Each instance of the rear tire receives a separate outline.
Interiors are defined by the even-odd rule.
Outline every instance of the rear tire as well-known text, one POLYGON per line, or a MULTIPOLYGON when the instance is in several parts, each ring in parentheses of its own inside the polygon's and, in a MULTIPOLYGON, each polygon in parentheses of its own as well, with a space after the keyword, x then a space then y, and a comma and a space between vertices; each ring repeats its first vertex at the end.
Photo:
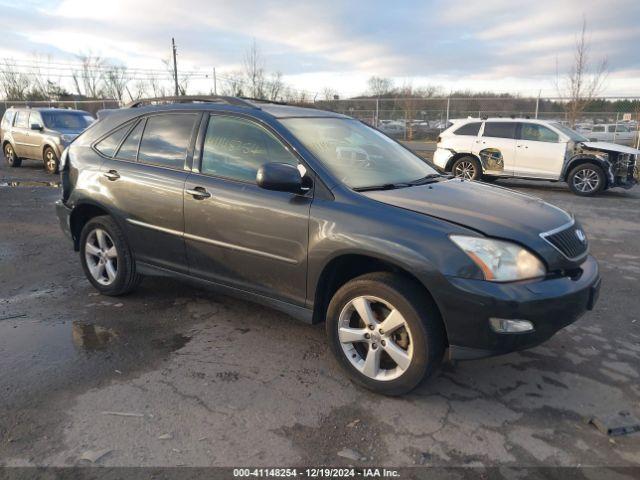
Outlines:
POLYGON ((343 368, 355 382, 375 392, 387 395, 402 395, 412 390, 437 370, 442 360, 445 346, 445 334, 440 314, 424 289, 413 281, 402 276, 386 272, 378 272, 360 276, 343 285, 334 295, 327 310, 326 328, 329 342, 334 354, 343 368))
POLYGON ((54 150, 50 147, 45 147, 43 154, 43 161, 46 172, 50 174, 54 174, 58 173, 59 167, 59 160, 54 150))
POLYGON ((142 276, 136 272, 136 266, 130 248, 122 231, 110 216, 97 216, 88 221, 82 230, 80 238, 80 259, 85 274, 92 285, 103 295, 116 296, 127 294, 135 289, 142 280, 142 276))
POLYGON ((593 163, 584 163, 571 170, 567 178, 567 180, 570 190, 575 194, 581 196, 593 196, 605 189, 606 185, 606 178, 604 172, 601 167, 593 163))
POLYGON ((478 180, 482 175, 482 168, 479 161, 475 157, 469 156, 465 156, 456 160, 452 165, 451 172, 455 177, 464 179, 465 180, 478 180))
POLYGON ((13 147, 9 142, 4 147, 4 154, 6 162, 9 166, 13 168, 17 168, 21 166, 22 159, 17 157, 15 151, 13 147))

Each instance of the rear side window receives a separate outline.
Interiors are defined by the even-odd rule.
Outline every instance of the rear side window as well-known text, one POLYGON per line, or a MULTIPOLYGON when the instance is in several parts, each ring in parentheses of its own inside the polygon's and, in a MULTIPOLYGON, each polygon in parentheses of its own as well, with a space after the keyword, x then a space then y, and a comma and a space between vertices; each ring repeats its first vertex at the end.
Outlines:
POLYGON ((559 136, 554 132, 548 128, 544 126, 536 124, 527 123, 523 123, 521 127, 521 139, 524 140, 537 141, 544 142, 557 143, 559 140, 559 136))
POLYGON ((483 134, 483 137, 505 138, 510 139, 516 139, 516 130, 517 122, 486 122, 483 134))
POLYGON ((482 122, 472 122, 464 125, 452 132, 456 135, 477 136, 482 122))
POLYGON ((136 161, 138 152, 138 148, 140 143, 140 139, 144 128, 145 121, 144 119, 139 121, 135 128, 131 132, 118 151, 117 158, 132 161, 136 161))
POLYGON ((140 146, 138 161, 144 163, 178 169, 184 168, 184 163, 192 135, 197 115, 193 114, 168 114, 152 116, 148 118, 140 146))
POLYGON ((29 113, 31 112, 25 111, 19 111, 15 122, 15 126, 19 128, 29 128, 28 122, 29 118, 29 113))
POLYGON ((15 112, 12 110, 6 110, 4 115, 2 119, 2 122, 0 126, 2 129, 6 129, 10 128, 11 124, 12 124, 15 112))
POLYGON ((108 157, 113 157, 117 148, 120 144, 126 133, 130 127, 131 123, 121 127, 115 131, 95 145, 95 147, 99 152, 108 157))
POLYGON ((250 121, 238 118, 219 116, 210 116, 203 149, 201 173, 218 176, 235 180, 254 183, 256 179, 257 170, 266 163, 275 162, 298 165, 298 160, 279 140, 266 130, 250 121))

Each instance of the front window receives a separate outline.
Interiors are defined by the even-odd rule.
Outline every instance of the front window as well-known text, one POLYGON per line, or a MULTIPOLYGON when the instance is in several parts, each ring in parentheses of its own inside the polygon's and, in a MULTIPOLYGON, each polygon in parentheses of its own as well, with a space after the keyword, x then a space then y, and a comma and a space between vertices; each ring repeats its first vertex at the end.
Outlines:
POLYGON ((60 111, 61 112, 42 112, 42 117, 46 127, 53 130, 62 130, 81 131, 90 126, 94 119, 89 115, 81 113, 60 111))
POLYGON ((538 124, 527 123, 523 123, 521 127, 521 139, 524 140, 544 142, 557 143, 559 140, 559 135, 548 128, 538 124))
MULTIPOLYGON (((565 135, 569 137, 571 141, 576 142, 587 142, 590 140, 577 132, 565 126, 560 123, 552 123, 551 125, 555 128, 560 131, 565 135)), ((594 127, 592 132, 597 132, 598 127, 594 127)))
POLYGON ((421 159, 388 137, 374 129, 356 120, 337 118, 290 118, 280 120, 332 173, 350 188, 360 189, 413 182, 438 173, 432 168, 421 159))

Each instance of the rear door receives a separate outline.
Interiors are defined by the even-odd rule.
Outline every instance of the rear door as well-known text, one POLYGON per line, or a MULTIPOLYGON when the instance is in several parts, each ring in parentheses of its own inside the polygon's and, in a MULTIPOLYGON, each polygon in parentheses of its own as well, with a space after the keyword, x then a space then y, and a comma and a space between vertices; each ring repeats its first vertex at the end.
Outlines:
POLYGON ((185 188, 185 241, 191 274, 201 278, 302 306, 305 302, 309 211, 312 199, 312 188, 304 195, 265 190, 256 185, 257 169, 265 163, 276 162, 299 165, 300 161, 290 148, 271 130, 249 118, 219 114, 212 114, 202 133, 200 162, 194 161, 195 171, 189 175, 185 188))
POLYGON ((19 110, 16 115, 12 129, 12 134, 15 152, 18 157, 24 157, 28 158, 30 150, 29 147, 29 122, 30 110, 19 110))
POLYGON ((567 143, 562 141, 558 133, 543 125, 530 122, 522 122, 518 131, 518 139, 516 145, 516 158, 515 175, 523 177, 554 179, 559 179, 566 153, 567 143))
POLYGON ((510 176, 514 174, 515 164, 515 151, 517 122, 486 121, 482 130, 481 134, 475 141, 473 153, 480 158, 483 166, 483 170, 487 173, 510 176))
POLYGON ((126 231, 128 239, 138 261, 181 272, 187 272, 187 267, 183 236, 184 228, 183 194, 196 131, 201 113, 170 112, 144 117, 116 131, 94 146, 107 157, 101 166, 100 187, 117 213, 126 231))

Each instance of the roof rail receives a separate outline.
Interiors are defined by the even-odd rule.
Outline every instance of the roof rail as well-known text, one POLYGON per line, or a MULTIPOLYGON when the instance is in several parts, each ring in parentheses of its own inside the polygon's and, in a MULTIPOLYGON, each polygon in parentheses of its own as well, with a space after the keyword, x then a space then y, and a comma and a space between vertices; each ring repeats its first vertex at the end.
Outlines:
POLYGON ((260 109, 255 104, 245 99, 238 97, 215 95, 209 96, 173 96, 149 98, 142 99, 134 101, 124 106, 123 108, 136 108, 146 104, 150 105, 154 104, 167 103, 225 103, 231 105, 247 107, 255 109, 260 109))

